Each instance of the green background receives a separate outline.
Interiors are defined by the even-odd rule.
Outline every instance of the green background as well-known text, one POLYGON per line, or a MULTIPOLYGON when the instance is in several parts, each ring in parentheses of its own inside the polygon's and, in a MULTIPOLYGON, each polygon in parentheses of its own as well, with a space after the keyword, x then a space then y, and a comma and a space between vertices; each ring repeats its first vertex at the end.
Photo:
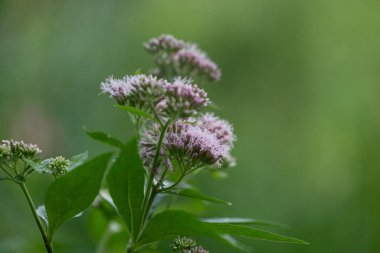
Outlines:
MULTIPOLYGON (((108 149, 86 137, 82 130, 83 125, 92 130, 102 130, 124 139, 133 135, 133 127, 124 113, 113 108, 112 101, 104 96, 99 96, 99 83, 112 74, 118 77, 132 73, 137 69, 147 70, 153 66, 151 56, 142 49, 141 43, 162 33, 170 33, 180 38, 198 43, 219 65, 223 72, 222 82, 205 86, 211 98, 220 108, 219 114, 233 123, 238 139, 234 153, 238 160, 238 166, 229 171, 229 178, 215 181, 207 174, 200 176, 199 185, 207 193, 233 202, 232 208, 210 204, 203 216, 227 216, 250 217, 277 221, 290 225, 288 230, 273 230, 311 242, 309 246, 280 244, 260 241, 247 241, 257 252, 310 253, 330 252, 335 253, 377 252, 380 248, 380 113, 380 2, 373 0, 319 0, 315 1, 297 0, 196 0, 188 1, 172 0, 110 1, 98 0, 36 1, 0 0, 0 139, 21 139, 38 144, 48 156, 61 154, 69 156, 88 150, 94 155, 108 149)), ((0 182, 0 253, 43 252, 41 239, 20 189, 8 183, 0 182)), ((56 252, 94 252, 95 242, 86 230, 87 223, 86 217, 65 224, 57 235, 56 252)), ((50 179, 35 175, 28 183, 37 204, 41 204, 50 179)), ((204 246, 214 252, 236 252, 214 241, 205 241, 204 246)))

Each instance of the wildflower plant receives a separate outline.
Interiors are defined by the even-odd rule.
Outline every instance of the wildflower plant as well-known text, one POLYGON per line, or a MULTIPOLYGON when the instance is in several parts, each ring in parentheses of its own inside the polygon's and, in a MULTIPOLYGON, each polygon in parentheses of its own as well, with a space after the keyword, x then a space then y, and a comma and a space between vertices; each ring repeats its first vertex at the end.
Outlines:
MULTIPOLYGON (((170 35, 162 35, 149 41, 143 45, 153 57, 156 67, 147 74, 127 75, 121 78, 108 77, 100 86, 101 93, 111 97, 116 103, 115 107, 129 114, 135 127, 136 137, 126 143, 101 132, 85 131, 92 138, 113 147, 117 151, 104 154, 85 162, 87 152, 69 159, 59 156, 41 160, 41 151, 37 146, 14 141, 3 141, 0 147, 0 166, 5 175, 0 178, 20 185, 25 194, 43 238, 47 252, 53 252, 53 237, 58 228, 66 221, 79 215, 91 206, 105 217, 109 225, 105 230, 106 239, 110 234, 125 232, 125 240, 123 244, 127 253, 138 252, 161 252, 158 246, 162 241, 175 240, 171 245, 173 250, 182 253, 204 253, 209 252, 187 236, 210 237, 230 246, 244 250, 250 248, 237 241, 234 237, 244 237, 290 243, 304 244, 304 241, 276 234, 256 228, 256 226, 273 226, 273 223, 244 218, 201 218, 188 211, 179 211, 175 207, 177 197, 229 205, 229 202, 207 195, 199 191, 189 180, 200 172, 217 171, 225 171, 235 165, 235 159, 231 154, 236 139, 232 124, 207 111, 208 106, 211 102, 205 90, 193 80, 198 80, 203 84, 220 79, 221 73, 218 67, 196 44, 179 40, 170 35), (25 185, 26 177, 34 172, 53 175, 54 181, 49 188, 43 205, 36 209, 25 185)), ((104 252, 104 237, 98 252, 104 252)))

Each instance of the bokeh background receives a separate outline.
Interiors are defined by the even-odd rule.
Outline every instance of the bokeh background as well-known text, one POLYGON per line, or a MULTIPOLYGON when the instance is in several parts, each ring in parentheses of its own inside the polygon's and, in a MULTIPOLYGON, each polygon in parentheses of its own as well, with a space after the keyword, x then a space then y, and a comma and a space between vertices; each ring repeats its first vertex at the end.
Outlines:
MULTIPOLYGON (((182 39, 197 42, 220 66, 223 72, 222 82, 205 86, 213 101, 221 108, 217 113, 234 123, 238 140, 235 151, 239 166, 230 170, 228 179, 214 181, 209 174, 202 174, 197 184, 207 193, 233 202, 232 207, 210 205, 203 211, 204 216, 227 216, 250 217, 278 221, 289 225, 289 229, 272 230, 309 241, 310 245, 304 246, 245 240, 256 252, 309 253, 332 252, 377 252, 380 248, 380 98, 380 2, 373 0, 320 0, 316 1, 294 0, 209 0, 175 1, 171 0, 111 1, 94 0, 36 1, 0 0, 0 139, 7 138, 21 139, 38 144, 47 156, 61 154, 68 156, 88 150, 92 156, 108 149, 85 136, 83 126, 93 130, 102 130, 125 140, 133 134, 133 128, 125 114, 112 107, 113 102, 104 96, 99 96, 99 83, 112 74, 118 77, 132 73, 137 69, 147 70, 153 66, 151 57, 141 46, 142 42, 162 33, 170 33, 182 39)), ((6 182, 0 182, 0 253, 44 252, 38 232, 20 189, 6 182)), ((68 223, 58 232, 56 246, 58 253, 95 252, 96 242, 89 233, 86 215, 82 218, 68 223)), ((41 204, 50 179, 35 175, 27 182, 37 204, 41 204)), ((206 241, 205 247, 214 252, 239 252, 213 241, 206 241)))

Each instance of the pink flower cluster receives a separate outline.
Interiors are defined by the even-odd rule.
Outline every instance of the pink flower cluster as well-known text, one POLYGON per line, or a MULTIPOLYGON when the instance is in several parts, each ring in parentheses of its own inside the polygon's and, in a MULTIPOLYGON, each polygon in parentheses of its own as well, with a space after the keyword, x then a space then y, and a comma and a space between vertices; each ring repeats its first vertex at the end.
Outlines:
MULTIPOLYGON (((170 158, 176 160, 182 170, 186 171, 197 168, 213 165, 220 167, 224 161, 233 166, 233 160, 230 153, 235 140, 232 125, 226 121, 220 119, 212 114, 208 113, 197 119, 191 119, 195 122, 176 121, 168 130, 164 140, 162 149, 160 153, 163 160, 163 165, 172 170, 173 166, 170 161, 170 158)), ((159 135, 161 130, 159 126, 155 124, 150 130, 144 132, 140 145, 141 156, 147 168, 150 168, 155 154, 159 135)))
POLYGON ((38 147, 37 145, 31 144, 27 144, 22 141, 6 140, 2 140, 0 147, 0 158, 6 159, 13 158, 24 158, 31 159, 38 155, 42 152, 38 147))
POLYGON ((176 76, 185 76, 189 78, 205 78, 211 81, 216 81, 220 80, 221 72, 218 66, 194 43, 186 42, 177 39, 171 35, 162 35, 149 41, 150 42, 145 43, 145 48, 156 57, 155 61, 159 68, 155 70, 156 74, 163 76, 168 72, 168 67, 170 70, 170 74, 176 76))
POLYGON ((183 79, 177 79, 172 83, 169 82, 151 75, 137 75, 133 76, 127 76, 122 79, 115 79, 111 77, 101 84, 102 93, 108 94, 116 100, 118 104, 133 106, 151 113, 152 105, 160 113, 169 118, 188 117, 196 114, 209 103, 209 100, 206 92, 195 84, 191 84, 189 80, 183 79))

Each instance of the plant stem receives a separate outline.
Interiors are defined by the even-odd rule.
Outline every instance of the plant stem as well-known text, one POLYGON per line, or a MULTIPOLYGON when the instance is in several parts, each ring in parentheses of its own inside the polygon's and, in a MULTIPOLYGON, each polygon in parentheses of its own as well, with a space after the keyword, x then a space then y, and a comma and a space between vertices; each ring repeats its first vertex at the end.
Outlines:
POLYGON ((42 236, 44 243, 46 249, 48 253, 54 253, 54 251, 51 242, 50 242, 44 229, 40 219, 39 219, 35 206, 31 197, 26 187, 25 183, 20 183, 21 188, 24 194, 25 195, 34 218, 36 222, 42 236))

